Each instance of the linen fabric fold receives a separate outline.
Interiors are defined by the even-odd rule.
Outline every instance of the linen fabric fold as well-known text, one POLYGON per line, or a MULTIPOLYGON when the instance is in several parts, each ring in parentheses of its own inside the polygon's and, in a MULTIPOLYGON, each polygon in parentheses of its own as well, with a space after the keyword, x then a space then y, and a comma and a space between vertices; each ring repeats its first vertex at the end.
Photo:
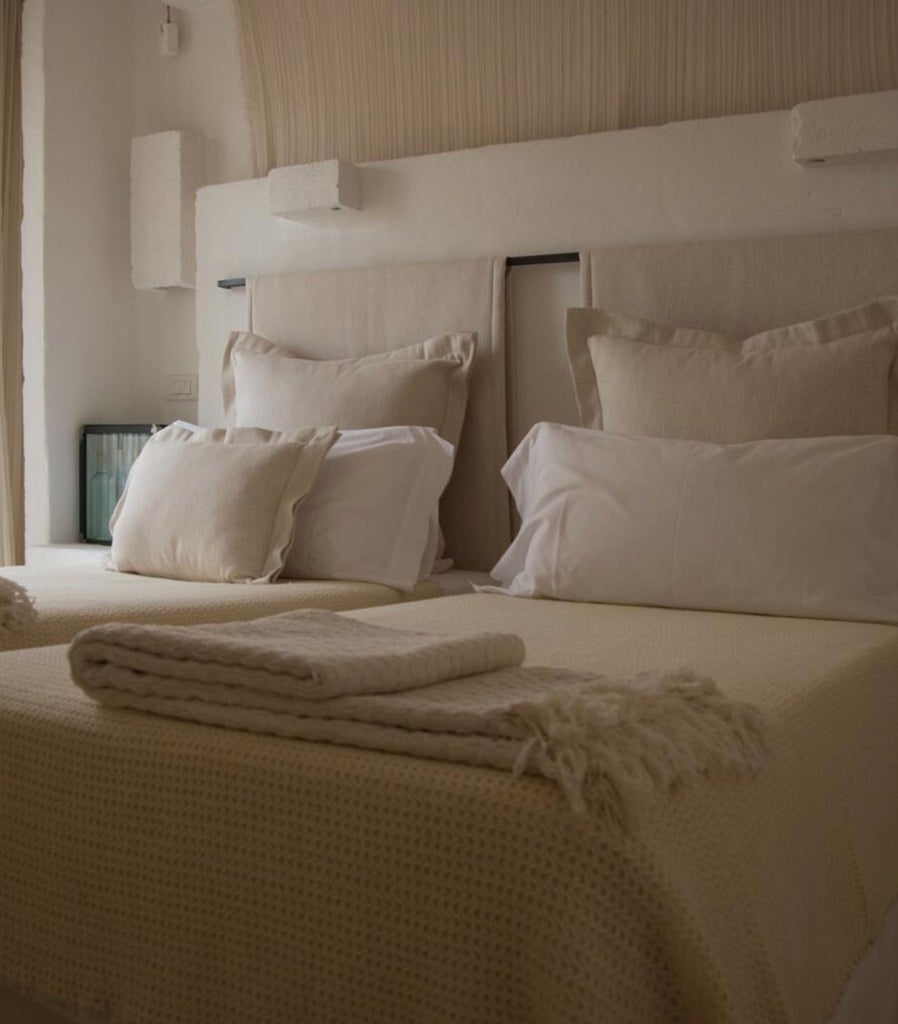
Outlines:
POLYGON ((115 623, 90 628, 74 638, 69 652, 75 681, 95 688, 121 683, 133 689, 157 677, 187 683, 209 683, 306 700, 316 700, 363 693, 382 693, 409 689, 521 664, 525 655, 523 642, 515 635, 490 633, 454 635, 427 634, 372 626, 324 610, 303 610, 246 622, 192 626, 149 626, 115 623))

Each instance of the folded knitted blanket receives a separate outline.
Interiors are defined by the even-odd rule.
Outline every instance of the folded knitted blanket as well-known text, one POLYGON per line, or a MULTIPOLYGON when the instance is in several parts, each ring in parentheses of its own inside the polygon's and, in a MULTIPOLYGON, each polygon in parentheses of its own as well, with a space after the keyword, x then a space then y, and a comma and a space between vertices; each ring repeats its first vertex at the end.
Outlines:
POLYGON ((33 600, 21 584, 0 576, 0 632, 19 630, 23 629, 35 620, 37 614, 33 605, 33 600))
POLYGON ((73 640, 69 652, 73 680, 90 696, 106 706, 141 710, 207 724, 539 774, 559 782, 576 812, 591 812, 624 827, 632 827, 659 798, 691 779, 748 774, 762 767, 765 751, 763 720, 755 708, 726 698, 711 680, 686 671, 642 675, 620 680, 544 667, 520 667, 524 652, 520 638, 504 634, 433 635, 374 626, 329 612, 299 611, 244 623, 183 627, 112 624, 87 629, 73 640))
POLYGON ((275 693, 314 701, 349 694, 400 691, 522 663, 525 647, 517 635, 488 633, 459 636, 421 633, 369 625, 328 611, 308 609, 243 622, 182 626, 154 626, 114 623, 91 628, 74 637, 69 653, 75 679, 88 685, 128 687, 144 677, 246 687, 262 696, 275 693))

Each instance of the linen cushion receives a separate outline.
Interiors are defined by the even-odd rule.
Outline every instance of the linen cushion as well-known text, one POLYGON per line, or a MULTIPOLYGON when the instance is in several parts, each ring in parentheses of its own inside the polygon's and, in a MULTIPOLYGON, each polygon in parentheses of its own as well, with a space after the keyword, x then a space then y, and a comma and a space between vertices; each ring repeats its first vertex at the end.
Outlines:
POLYGON ((475 351, 475 336, 468 333, 446 334, 406 347, 363 357, 331 360, 307 359, 250 333, 233 333, 225 350, 222 387, 227 422, 233 426, 259 426, 274 430, 290 430, 328 423, 346 430, 401 425, 430 426, 455 447, 459 442, 467 398, 467 381, 475 351))
POLYGON ((766 440, 733 445, 629 436, 550 424, 537 424, 502 469, 522 516, 522 530, 492 572, 507 594, 588 601, 857 620, 898 622, 898 437, 870 436, 766 440))
POLYGON ((860 434, 898 433, 898 393, 895 358, 898 341, 898 299, 883 299, 822 319, 766 331, 741 341, 711 332, 663 326, 644 319, 596 309, 569 309, 567 329, 568 353, 582 425, 622 433, 734 443, 763 438, 860 434))
POLYGON ((283 433, 257 429, 205 430, 172 424, 151 438, 132 468, 126 487, 109 522, 113 539, 108 569, 186 580, 226 582, 269 582, 280 573, 293 538, 296 507, 308 496, 326 454, 338 434, 333 427, 299 430, 283 433))

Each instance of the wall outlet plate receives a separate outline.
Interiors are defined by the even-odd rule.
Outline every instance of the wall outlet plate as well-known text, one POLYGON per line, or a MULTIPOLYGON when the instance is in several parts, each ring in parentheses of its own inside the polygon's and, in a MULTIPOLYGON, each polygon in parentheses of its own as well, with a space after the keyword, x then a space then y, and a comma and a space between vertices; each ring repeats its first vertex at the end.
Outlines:
POLYGON ((198 394, 198 375, 182 374, 165 374, 165 398, 169 401, 196 401, 198 394))

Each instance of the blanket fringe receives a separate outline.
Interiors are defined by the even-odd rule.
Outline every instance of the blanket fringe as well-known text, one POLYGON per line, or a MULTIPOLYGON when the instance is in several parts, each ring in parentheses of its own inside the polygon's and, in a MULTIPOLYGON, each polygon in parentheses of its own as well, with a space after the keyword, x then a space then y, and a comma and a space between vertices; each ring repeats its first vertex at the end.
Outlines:
POLYGON ((0 632, 11 632, 24 629, 30 625, 36 620, 37 616, 33 600, 24 587, 17 583, 4 577, 0 577, 0 632))
POLYGON ((764 719, 758 708, 726 698, 711 679, 685 669, 671 673, 645 673, 627 680, 612 680, 601 677, 577 690, 566 689, 543 700, 515 704, 510 710, 511 717, 534 734, 522 749, 514 771, 521 772, 531 765, 560 784, 576 814, 597 814, 625 830, 632 828, 658 799, 693 778, 721 778, 756 773, 767 760, 764 719))

